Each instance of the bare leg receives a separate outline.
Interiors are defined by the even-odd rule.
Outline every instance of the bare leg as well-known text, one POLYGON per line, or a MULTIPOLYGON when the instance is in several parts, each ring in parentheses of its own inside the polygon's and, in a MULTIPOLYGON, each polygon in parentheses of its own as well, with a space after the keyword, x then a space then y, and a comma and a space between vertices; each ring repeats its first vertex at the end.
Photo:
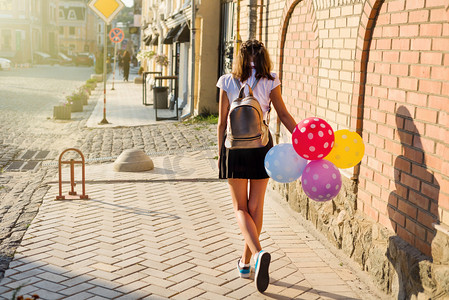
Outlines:
MULTIPOLYGON (((256 226, 257 230, 258 241, 262 227, 263 221, 263 212, 264 200, 266 189, 268 183, 268 179, 260 179, 256 180, 252 179, 254 180, 250 180, 250 188, 248 204, 248 210, 256 226)), ((242 258, 243 263, 249 263, 252 255, 256 254, 251 251, 247 243, 245 243, 242 258)))
POLYGON ((228 179, 229 184, 235 213, 238 224, 250 251, 250 252, 255 253, 261 251, 261 246, 259 240, 259 232, 255 223, 248 210, 249 205, 248 194, 248 179, 228 179))

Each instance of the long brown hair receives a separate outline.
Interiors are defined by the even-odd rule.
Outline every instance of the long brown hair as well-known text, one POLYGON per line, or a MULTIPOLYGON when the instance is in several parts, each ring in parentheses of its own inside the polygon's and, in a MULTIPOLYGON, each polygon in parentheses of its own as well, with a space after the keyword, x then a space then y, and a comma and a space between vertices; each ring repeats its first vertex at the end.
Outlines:
POLYGON ((256 72, 256 78, 262 78, 264 77, 274 81, 274 77, 271 75, 272 63, 268 53, 262 42, 254 39, 243 42, 234 61, 233 68, 231 73, 234 78, 239 78, 242 82, 246 80, 250 77, 252 72, 251 59, 253 61, 256 72))

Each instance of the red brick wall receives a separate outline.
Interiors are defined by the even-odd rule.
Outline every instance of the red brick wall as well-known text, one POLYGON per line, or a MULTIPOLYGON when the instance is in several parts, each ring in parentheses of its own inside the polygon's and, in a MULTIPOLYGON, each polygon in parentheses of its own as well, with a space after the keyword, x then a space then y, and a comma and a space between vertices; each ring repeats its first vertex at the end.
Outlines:
POLYGON ((298 3, 291 12, 291 14, 285 34, 285 38, 283 41, 283 56, 282 64, 279 71, 282 81, 282 95, 288 109, 298 122, 307 117, 315 116, 317 103, 318 63, 318 56, 319 58, 317 26, 311 0, 306 0, 298 3))
POLYGON ((449 79, 449 26, 445 12, 445 1, 436 0, 418 1, 392 0, 383 2, 373 30, 367 65, 367 72, 363 110, 363 136, 366 146, 366 153, 360 169, 359 200, 359 207, 366 215, 394 231, 400 237, 426 254, 431 255, 431 245, 434 235, 433 223, 441 220, 447 224, 449 207, 448 129, 449 79))

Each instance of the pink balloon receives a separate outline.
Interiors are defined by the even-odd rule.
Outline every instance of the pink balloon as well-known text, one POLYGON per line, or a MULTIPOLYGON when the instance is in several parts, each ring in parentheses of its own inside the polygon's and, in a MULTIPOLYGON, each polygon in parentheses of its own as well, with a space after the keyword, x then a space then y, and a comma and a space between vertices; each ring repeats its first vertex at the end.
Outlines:
POLYGON ((341 174, 337 167, 329 161, 323 159, 321 160, 315 160, 310 162, 303 171, 301 181, 303 190, 310 199, 321 202, 328 201, 334 198, 340 191, 342 184, 341 174))
POLYGON ((315 117, 311 117, 303 120, 296 126, 292 134, 292 143, 295 150, 302 158, 309 160, 314 160, 321 159, 328 155, 334 144, 334 133, 332 128, 325 120, 315 117))

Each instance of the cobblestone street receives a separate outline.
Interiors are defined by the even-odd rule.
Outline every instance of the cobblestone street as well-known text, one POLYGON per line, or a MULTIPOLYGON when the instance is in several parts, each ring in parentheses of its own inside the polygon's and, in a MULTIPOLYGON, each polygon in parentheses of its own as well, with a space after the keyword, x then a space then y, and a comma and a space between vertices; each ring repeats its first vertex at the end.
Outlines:
MULTIPOLYGON (((1 96, 0 109, 0 122, 2 130, 0 132, 0 168, 4 169, 0 176, 0 278, 1 278, 25 232, 38 210, 43 198, 49 187, 42 184, 44 180, 57 174, 56 161, 59 155, 64 149, 72 147, 80 149, 86 157, 88 163, 109 162, 119 155, 124 149, 139 148, 150 154, 156 155, 173 151, 208 148, 215 144, 216 125, 198 124, 183 124, 172 122, 162 122, 156 125, 134 127, 87 129, 85 124, 97 101, 90 101, 83 112, 73 113, 71 121, 57 121, 52 119, 52 107, 62 101, 85 82, 93 72, 93 68, 81 67, 40 66, 32 68, 0 72, 0 92, 1 96), (7 167, 15 162, 20 163, 29 159, 29 153, 44 153, 41 163, 34 169, 20 172, 9 172, 7 167)), ((101 95, 102 89, 98 87, 90 99, 98 99, 101 95)))

